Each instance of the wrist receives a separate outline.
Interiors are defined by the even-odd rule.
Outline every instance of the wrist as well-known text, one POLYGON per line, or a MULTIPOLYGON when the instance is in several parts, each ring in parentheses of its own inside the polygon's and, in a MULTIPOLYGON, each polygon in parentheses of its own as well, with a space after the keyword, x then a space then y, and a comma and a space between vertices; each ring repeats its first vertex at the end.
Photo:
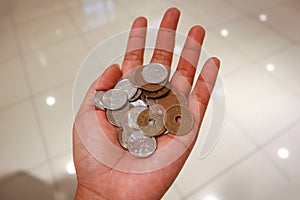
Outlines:
POLYGON ((75 196, 74 200, 104 200, 105 198, 95 192, 80 184, 78 184, 77 187, 75 196))

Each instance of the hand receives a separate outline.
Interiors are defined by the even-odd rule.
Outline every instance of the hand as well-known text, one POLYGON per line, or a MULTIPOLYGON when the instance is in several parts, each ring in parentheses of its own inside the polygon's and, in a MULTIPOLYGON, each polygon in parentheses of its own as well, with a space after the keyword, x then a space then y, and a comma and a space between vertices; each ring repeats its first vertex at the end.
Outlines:
MULTIPOLYGON (((204 38, 205 32, 203 28, 199 26, 195 26, 190 29, 184 48, 175 73, 171 80, 171 84, 188 98, 188 106, 194 115, 195 119, 195 125, 191 132, 184 136, 176 136, 168 134, 158 138, 157 141, 158 145, 157 150, 152 156, 144 159, 135 158, 121 148, 118 141, 119 129, 111 125, 106 118, 105 112, 95 108, 93 101, 94 96, 97 91, 106 90, 113 88, 120 78, 126 74, 135 67, 143 65, 144 46, 145 46, 147 22, 145 18, 139 16, 133 23, 127 46, 127 51, 122 66, 121 70, 118 65, 109 66, 106 70, 90 87, 76 117, 73 130, 74 161, 76 169, 78 183, 76 195, 75 199, 159 199, 164 195, 175 179, 182 168, 192 149, 196 141, 200 126, 212 91, 215 83, 220 63, 217 58, 210 58, 205 64, 193 90, 191 92, 191 86, 193 82, 200 54, 201 46, 204 38), (175 158, 170 164, 158 169, 151 170, 152 164, 166 161, 171 158, 175 158), (149 171, 142 173, 133 173, 135 168, 140 166, 148 167, 149 171), (98 160, 106 160, 112 164, 112 167, 98 160), (123 166, 127 166, 128 172, 120 170, 123 166), (119 157, 113 156, 115 152, 122 152, 119 157), (102 141, 101 137, 104 137, 112 143, 102 141), (110 146, 114 146, 118 148, 108 150, 110 146), (165 147, 164 153, 157 151, 165 147), (172 150, 169 144, 173 145, 172 150)), ((180 14, 179 10, 175 8, 171 8, 166 11, 162 20, 157 38, 156 45, 151 62, 161 63, 170 67, 172 61, 176 30, 180 14)))

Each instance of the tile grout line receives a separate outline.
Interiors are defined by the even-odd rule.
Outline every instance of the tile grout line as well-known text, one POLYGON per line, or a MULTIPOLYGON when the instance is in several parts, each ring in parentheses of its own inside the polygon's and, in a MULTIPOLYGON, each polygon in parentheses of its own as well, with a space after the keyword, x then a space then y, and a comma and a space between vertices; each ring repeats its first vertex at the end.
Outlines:
POLYGON ((285 127, 280 130, 275 134, 271 137, 265 140, 262 144, 258 144, 256 140, 252 137, 251 136, 242 126, 232 115, 231 117, 232 119, 235 123, 242 131, 241 131, 244 136, 261 152, 265 159, 269 161, 272 165, 284 178, 290 182, 292 179, 288 173, 283 169, 279 166, 277 162, 273 160, 267 152, 265 152, 264 147, 265 147, 271 144, 276 140, 281 137, 287 134, 289 130, 293 128, 299 123, 300 123, 300 118, 297 119, 285 127))
MULTIPOLYGON (((67 19, 69 19, 69 17, 67 13, 67 9, 64 4, 63 7, 61 9, 57 10, 51 12, 46 14, 39 17, 35 17, 31 19, 21 23, 17 23, 11 18, 13 18, 11 15, 13 14, 10 14, 11 22, 12 26, 21 25, 22 25, 35 20, 41 17, 47 17, 57 13, 61 13, 66 15, 67 19)), ((80 35, 80 34, 76 29, 76 31, 75 33, 70 35, 63 39, 58 41, 53 41, 49 43, 48 43, 41 48, 39 49, 49 49, 49 48, 62 43, 62 41, 69 41, 80 35)), ((35 52, 33 51, 31 51, 25 54, 21 51, 22 55, 25 56, 29 56, 35 54, 35 52)), ((18 46, 22 46, 20 44, 20 41, 18 41, 18 46)), ((13 59, 11 58, 10 58, 6 60, 13 59)), ((74 26, 72 23, 70 24, 73 26, 74 26)), ((17 28, 15 31, 17 32, 17 28)), ((22 49, 21 47, 20 49, 22 49)))
MULTIPOLYGON (((288 40, 290 44, 291 42, 292 44, 296 42, 295 40, 284 34, 279 31, 271 25, 268 23, 266 22, 264 23, 266 27, 267 27, 281 37, 282 37, 288 40)), ((232 2, 229 0, 224 0, 228 3, 237 9, 248 14, 246 15, 250 15, 252 18, 257 19, 257 16, 253 13, 247 10, 243 9, 239 6, 233 2, 232 2)), ((271 6, 267 6, 261 9, 269 10, 268 9, 276 8, 274 7, 281 5, 282 5, 287 2, 280 2, 276 4, 271 6)), ((258 12, 261 10, 255 10, 258 12)))
MULTIPOLYGON (((225 41, 229 42, 229 44, 233 46, 238 50, 251 62, 257 63, 264 58, 268 57, 274 53, 277 52, 286 46, 289 46, 298 42, 287 36, 283 34, 276 29, 274 27, 267 23, 265 23, 265 26, 280 37, 286 40, 287 40, 287 44, 285 44, 271 52, 259 58, 254 59, 250 57, 249 58, 249 54, 245 52, 239 47, 234 44, 229 40, 225 38, 225 41)), ((234 3, 228 0, 225 0, 227 3, 243 13, 245 13, 239 17, 247 18, 245 17, 251 17, 251 19, 255 19, 256 21, 261 22, 257 20, 257 16, 252 13, 249 11, 243 9, 234 3)), ((212 30, 217 31, 217 27, 229 22, 234 22, 238 20, 240 20, 240 18, 236 17, 237 18, 233 18, 225 22, 220 23, 214 26, 212 30)), ((282 4, 284 3, 279 3, 273 6, 274 7, 282 4)), ((270 7, 266 7, 268 8, 272 8, 272 6, 270 7)))
MULTIPOLYGON (((69 148, 67 149, 62 152, 55 155, 51 157, 50 157, 49 161, 52 162, 53 162, 67 155, 71 156, 70 155, 70 152, 72 152, 72 148, 69 148)), ((43 162, 41 162, 37 164, 30 168, 28 169, 31 170, 35 170, 40 168, 45 165, 47 165, 47 161, 43 162)))
POLYGON ((194 189, 182 198, 184 200, 190 197, 195 194, 196 194, 201 190, 213 183, 225 175, 251 158, 259 152, 255 147, 253 150, 251 150, 242 157, 235 162, 233 163, 229 166, 224 169, 208 180, 203 183, 199 186, 194 189))
MULTIPOLYGON (((55 191, 58 187, 59 186, 55 183, 54 176, 55 178, 54 173, 53 166, 52 168, 50 161, 49 163, 50 157, 50 155, 48 150, 46 146, 46 140, 43 134, 43 132, 44 132, 40 122, 39 117, 37 110, 36 103, 35 105, 34 100, 32 97, 32 89, 30 85, 29 78, 27 72, 27 70, 25 68, 25 62, 23 54, 21 50, 21 47, 20 42, 17 36, 17 31, 16 24, 13 19, 12 13, 13 12, 9 12, 10 13, 9 15, 12 26, 13 33, 16 39, 17 49, 18 49, 18 53, 22 67, 22 70, 24 74, 26 82, 30 95, 29 100, 30 98, 30 104, 31 104, 36 124, 38 129, 38 133, 46 158, 45 160, 47 164, 50 174, 50 176, 53 182, 51 185, 51 186, 55 191)), ((9 10, 11 11, 11 7, 9 7, 9 10)))
POLYGON ((300 101, 300 92, 298 95, 298 92, 294 91, 296 89, 294 89, 287 84, 286 82, 281 80, 281 79, 276 76, 271 76, 271 78, 277 81, 278 83, 279 81, 279 84, 284 86, 285 89, 287 89, 287 91, 300 101))
MULTIPOLYGON (((0 112, 4 111, 13 107, 17 105, 25 100, 30 100, 31 98, 33 99, 37 97, 45 94, 50 92, 50 91, 58 89, 71 83, 75 83, 74 82, 73 78, 72 80, 69 80, 62 83, 54 86, 52 87, 50 87, 42 91, 38 92, 34 94, 29 94, 28 96, 11 103, 7 104, 3 106, 0 106, 0 112)), ((21 63, 22 65, 24 64, 22 63, 21 63)))
POLYGON ((87 50, 87 55, 89 54, 90 50, 90 48, 87 41, 84 36, 84 33, 77 24, 74 20, 72 16, 70 14, 68 8, 64 3, 63 6, 63 7, 65 11, 65 13, 71 24, 75 29, 77 33, 78 33, 81 40, 84 43, 85 47, 86 52, 87 50))
MULTIPOLYGON (((257 59, 249 63, 249 66, 253 66, 254 69, 259 70, 260 67, 265 67, 261 65, 259 64, 265 64, 260 60, 264 60, 275 54, 279 53, 285 49, 291 46, 296 46, 298 47, 300 45, 295 45, 292 43, 287 43, 281 47, 262 57, 259 59, 257 59)), ((287 92, 300 101, 300 94, 296 93, 295 93, 294 89, 290 87, 287 83, 281 80, 276 76, 272 76, 270 73, 266 75, 273 80, 280 83, 281 86, 285 89, 287 89, 287 92)), ((229 79, 233 76, 248 70, 247 68, 240 68, 242 69, 238 69, 230 74, 222 74, 222 79, 226 79, 229 78, 229 79)))
MULTIPOLYGON (((187 195, 183 196, 183 200, 184 200, 195 194, 204 188, 213 183, 243 163, 251 158, 256 154, 260 152, 261 152, 263 156, 265 157, 265 155, 260 151, 262 151, 262 146, 268 145, 281 136, 290 129, 294 127, 296 124, 300 122, 300 118, 279 132, 275 137, 271 138, 265 142, 264 143, 263 145, 258 145, 254 144, 255 148, 232 164, 223 170, 218 173, 210 179, 203 183, 199 186, 191 191, 187 195)), ((249 135, 245 133, 245 130, 241 127, 239 123, 237 123, 235 119, 231 116, 230 116, 246 138, 252 143, 252 139, 253 140, 249 135)), ((286 177, 287 173, 282 174, 283 170, 282 169, 279 173, 284 176, 285 179, 288 178, 286 177)), ((278 168, 274 166, 275 169, 278 170, 278 168)), ((179 189, 179 193, 181 193, 180 188, 179 189)), ((288 179, 289 182, 292 179, 288 179)), ((268 158, 269 162, 271 161, 268 158)))

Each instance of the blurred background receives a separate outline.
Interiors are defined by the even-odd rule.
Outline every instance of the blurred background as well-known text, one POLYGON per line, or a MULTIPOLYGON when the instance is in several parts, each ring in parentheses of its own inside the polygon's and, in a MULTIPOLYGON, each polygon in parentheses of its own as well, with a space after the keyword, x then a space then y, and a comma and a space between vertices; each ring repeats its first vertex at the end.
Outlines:
POLYGON ((300 200, 300 78, 300 22, 300 0, 212 0, 168 1, 154 0, 150 1, 130 0, 0 0, 0 163, 0 200, 34 199, 65 200, 73 199, 76 185, 75 172, 72 162, 72 91, 76 73, 82 61, 95 46, 110 36, 129 29, 135 17, 142 15, 148 17, 149 27, 157 27, 165 10, 172 6, 178 7, 182 13, 178 30, 186 34, 190 26, 200 24, 206 28, 207 35, 204 47, 210 55, 217 55, 222 61, 220 77, 224 84, 226 99, 226 117, 222 136, 212 153, 203 160, 199 160, 198 143, 177 179, 164 198, 172 200, 183 199, 194 200, 300 200))

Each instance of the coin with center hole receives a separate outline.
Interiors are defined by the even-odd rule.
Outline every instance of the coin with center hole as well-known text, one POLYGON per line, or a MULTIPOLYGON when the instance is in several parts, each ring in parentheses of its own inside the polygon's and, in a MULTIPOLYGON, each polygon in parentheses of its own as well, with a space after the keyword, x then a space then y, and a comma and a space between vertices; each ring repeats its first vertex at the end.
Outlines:
POLYGON ((115 110, 119 109, 123 107, 127 104, 127 94, 123 91, 116 89, 112 89, 105 92, 102 98, 102 103, 105 108, 111 110, 115 110))
POLYGON ((130 99, 135 95, 137 91, 137 87, 134 86, 129 80, 130 79, 123 79, 121 80, 116 84, 114 88, 117 89, 118 89, 127 93, 128 100, 129 99, 130 99))
POLYGON ((106 110, 103 104, 102 105, 102 100, 103 96, 105 93, 104 91, 100 91, 95 93, 94 102, 96 107, 102 110, 106 110))
POLYGON ((135 106, 137 107, 133 107, 129 110, 128 115, 128 121, 129 127, 134 129, 139 130, 139 127, 137 123, 138 116, 139 116, 141 112, 142 112, 146 109, 148 108, 144 106, 135 106))
POLYGON ((157 146, 156 141, 157 140, 153 137, 145 136, 142 132, 137 130, 137 131, 132 132, 127 142, 127 147, 130 153, 135 156, 139 158, 144 158, 149 156, 154 153, 157 146))
POLYGON ((163 65, 158 63, 151 63, 144 66, 142 72, 142 76, 145 81, 151 84, 159 84, 163 82, 167 79, 168 79, 168 72, 167 68, 163 65))
POLYGON ((165 129, 163 121, 163 117, 160 115, 150 112, 150 109, 147 109, 142 112, 141 112, 139 116, 138 115, 137 123, 139 127, 145 135, 152 136, 157 136, 161 134, 165 131, 165 129))
POLYGON ((194 117, 193 115, 186 106, 180 105, 173 105, 166 110, 166 114, 164 116, 163 121, 165 126, 172 134, 179 135, 184 135, 190 132, 192 129, 194 125, 194 117))

